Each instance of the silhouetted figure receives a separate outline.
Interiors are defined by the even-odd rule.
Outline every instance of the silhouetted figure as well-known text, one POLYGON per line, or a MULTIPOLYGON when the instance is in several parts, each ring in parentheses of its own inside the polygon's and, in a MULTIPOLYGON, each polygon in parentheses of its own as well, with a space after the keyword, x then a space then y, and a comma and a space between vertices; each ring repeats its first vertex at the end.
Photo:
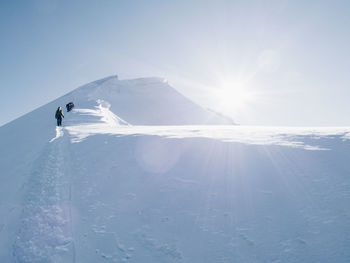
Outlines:
POLYGON ((66 105, 67 112, 72 111, 70 110, 74 107, 74 103, 72 102, 70 102, 67 104, 66 105))
POLYGON ((61 107, 58 107, 57 111, 56 112, 55 117, 57 120, 57 126, 62 126, 62 118, 64 118, 64 115, 61 107))

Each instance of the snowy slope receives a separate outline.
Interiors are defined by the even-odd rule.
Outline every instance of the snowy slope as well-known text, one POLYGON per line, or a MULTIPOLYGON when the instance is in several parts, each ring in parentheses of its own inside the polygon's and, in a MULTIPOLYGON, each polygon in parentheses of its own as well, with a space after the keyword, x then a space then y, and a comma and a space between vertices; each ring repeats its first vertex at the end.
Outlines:
POLYGON ((80 104, 80 102, 103 100, 111 104, 111 111, 131 124, 136 125, 192 125, 197 124, 201 125, 208 124, 234 124, 234 122, 230 119, 203 108, 197 105, 179 93, 168 84, 166 80, 159 78, 145 78, 129 80, 119 80, 116 75, 107 78, 87 84, 67 95, 80 104))
MULTIPOLYGON (((179 126, 143 125, 156 120, 151 116, 145 115, 145 120, 138 119, 127 101, 137 101, 141 104, 142 94, 125 94, 122 101, 100 86, 105 80, 81 88, 0 128, 0 168, 1 174, 0 195, 0 262, 222 262, 350 262, 350 165, 350 127, 321 128, 302 128, 186 125, 179 126), (65 114, 64 127, 55 128, 54 111, 58 105, 63 105, 73 99, 77 107, 71 112, 65 114), (117 113, 121 106, 130 109, 122 114, 117 113)), ((163 112, 173 112, 165 108, 163 112)))

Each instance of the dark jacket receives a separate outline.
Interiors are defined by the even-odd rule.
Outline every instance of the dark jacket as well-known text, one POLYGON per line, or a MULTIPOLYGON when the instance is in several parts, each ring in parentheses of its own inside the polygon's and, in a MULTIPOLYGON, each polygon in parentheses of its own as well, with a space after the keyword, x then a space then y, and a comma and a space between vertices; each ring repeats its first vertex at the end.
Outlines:
POLYGON ((64 115, 61 107, 59 107, 56 112, 55 117, 57 119, 62 119, 62 116, 64 119, 64 115))

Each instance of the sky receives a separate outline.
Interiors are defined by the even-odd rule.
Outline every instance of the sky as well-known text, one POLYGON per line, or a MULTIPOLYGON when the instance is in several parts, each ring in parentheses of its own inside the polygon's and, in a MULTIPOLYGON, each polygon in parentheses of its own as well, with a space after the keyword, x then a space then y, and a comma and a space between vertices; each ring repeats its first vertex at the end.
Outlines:
POLYGON ((0 5, 0 89, 1 105, 0 126, 5 124, 89 82, 115 74, 121 79, 156 76, 166 78, 171 86, 200 105, 226 114, 242 125, 291 126, 350 126, 350 51, 350 1, 342 0, 316 1, 288 0, 146 0, 73 0, 1 0, 0 5))

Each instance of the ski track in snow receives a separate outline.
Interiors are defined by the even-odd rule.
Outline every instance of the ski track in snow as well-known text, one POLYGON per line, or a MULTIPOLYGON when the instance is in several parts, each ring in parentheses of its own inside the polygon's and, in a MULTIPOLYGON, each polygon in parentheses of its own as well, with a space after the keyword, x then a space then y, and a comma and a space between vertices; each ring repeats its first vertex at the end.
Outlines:
POLYGON ((43 262, 47 263, 52 262, 75 262, 74 242, 73 241, 70 226, 71 221, 70 200, 70 182, 67 164, 69 164, 64 156, 66 143, 63 138, 56 140, 63 136, 63 131, 61 126, 56 128, 57 133, 56 137, 52 139, 34 165, 32 172, 26 187, 26 193, 24 197, 20 228, 18 231, 16 240, 13 246, 13 256, 15 262, 43 262))

